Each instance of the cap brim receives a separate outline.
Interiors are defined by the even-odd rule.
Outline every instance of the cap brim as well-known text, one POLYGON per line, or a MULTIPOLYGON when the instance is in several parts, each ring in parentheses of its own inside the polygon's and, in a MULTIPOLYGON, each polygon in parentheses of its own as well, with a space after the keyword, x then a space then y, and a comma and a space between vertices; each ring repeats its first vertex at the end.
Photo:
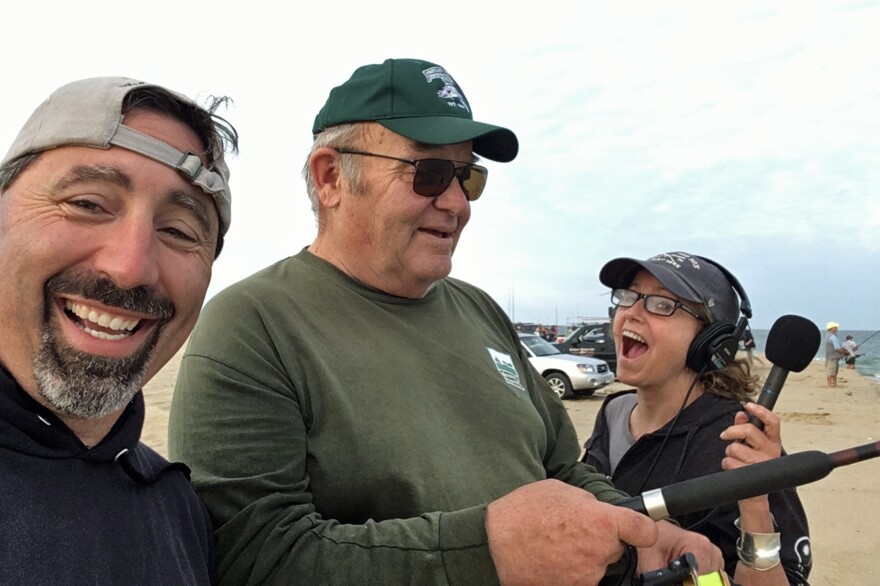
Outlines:
POLYGON ((434 116, 390 119, 375 121, 386 128, 411 140, 432 145, 444 145, 472 141, 475 154, 497 162, 511 162, 518 154, 518 140, 513 132, 505 128, 463 118, 434 116))
POLYGON ((639 270, 645 270, 654 276, 668 290, 682 299, 702 304, 703 300, 685 283, 677 273, 661 264, 651 263, 631 258, 617 258, 606 263, 601 270, 599 277, 602 284, 610 288, 625 288, 629 287, 639 270))

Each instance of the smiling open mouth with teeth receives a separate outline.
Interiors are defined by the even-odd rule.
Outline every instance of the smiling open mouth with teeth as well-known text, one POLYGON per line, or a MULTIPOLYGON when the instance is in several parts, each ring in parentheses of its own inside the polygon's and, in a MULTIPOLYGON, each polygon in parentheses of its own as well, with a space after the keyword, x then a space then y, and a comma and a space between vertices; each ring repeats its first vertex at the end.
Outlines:
POLYGON ((120 340, 132 335, 143 320, 137 318, 125 317, 108 312, 99 310, 82 303, 65 300, 65 312, 83 331, 96 338, 107 340, 120 340))
POLYGON ((622 354, 624 357, 632 359, 637 358, 645 354, 648 350, 648 346, 646 340, 641 336, 633 332, 625 330, 621 334, 622 354))

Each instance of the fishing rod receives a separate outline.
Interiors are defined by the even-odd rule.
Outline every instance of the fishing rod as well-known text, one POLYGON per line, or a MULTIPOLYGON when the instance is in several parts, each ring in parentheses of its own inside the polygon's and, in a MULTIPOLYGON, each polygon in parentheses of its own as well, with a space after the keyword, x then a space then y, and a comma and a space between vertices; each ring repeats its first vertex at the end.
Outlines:
POLYGON ((878 334, 880 334, 880 329, 872 334, 867 338, 861 342, 859 342, 859 346, 863 344, 878 334))
MULTIPOLYGON (((830 453, 813 450, 790 454, 774 459, 679 482, 613 503, 641 513, 657 521, 719 506, 789 488, 793 488, 819 480, 829 475, 833 469, 880 456, 880 440, 830 453)), ((734 586, 722 570, 704 575, 699 574, 695 558, 689 553, 664 568, 636 576, 632 568, 624 580, 616 583, 632 586, 734 586)))
MULTIPOLYGON (((869 337, 862 341, 857 343, 857 347, 860 347, 868 341, 878 334, 880 334, 880 330, 878 330, 869 336, 869 337)), ((865 355, 864 351, 863 353, 854 354, 853 356, 844 356, 844 358, 858 358, 865 355)))
POLYGON ((814 482, 827 476, 833 469, 880 456, 880 440, 867 444, 830 453, 813 450, 790 454, 778 458, 679 482, 613 503, 650 516, 655 522, 671 516, 682 515, 814 482))

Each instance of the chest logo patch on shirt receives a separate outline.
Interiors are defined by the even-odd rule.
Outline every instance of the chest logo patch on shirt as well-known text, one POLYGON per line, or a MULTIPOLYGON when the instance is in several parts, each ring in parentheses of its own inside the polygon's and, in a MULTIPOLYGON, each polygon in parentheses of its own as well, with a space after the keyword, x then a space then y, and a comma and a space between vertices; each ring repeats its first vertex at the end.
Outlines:
POLYGON ((523 392, 525 389, 520 379, 519 374, 510 355, 506 353, 500 352, 491 348, 487 348, 497 370, 508 384, 523 392))

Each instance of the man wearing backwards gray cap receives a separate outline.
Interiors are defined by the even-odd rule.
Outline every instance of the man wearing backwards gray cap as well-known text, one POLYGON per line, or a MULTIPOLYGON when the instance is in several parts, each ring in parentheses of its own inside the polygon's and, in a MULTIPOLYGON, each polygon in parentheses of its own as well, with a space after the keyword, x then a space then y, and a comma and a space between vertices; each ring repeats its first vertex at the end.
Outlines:
POLYGON ((226 99, 214 99, 207 108, 164 88, 123 77, 83 79, 61 87, 33 112, 0 165, 0 340, 0 572, 3 584, 208 584, 213 564, 210 518, 189 484, 186 466, 171 464, 139 441, 144 415, 142 385, 178 350, 192 329, 205 295, 213 262, 229 224, 230 204, 224 150, 237 150, 237 132, 213 113, 226 99))
MULTIPOLYGON (((501 162, 514 160, 519 146, 511 130, 474 121, 470 103, 445 68, 413 58, 360 67, 347 82, 334 89, 314 122, 314 143, 303 172, 319 225, 317 237, 308 247, 216 295, 206 307, 182 362, 170 418, 169 451, 193 466, 193 479, 217 526, 219 583, 394 584, 596 583, 624 550, 624 542, 649 547, 658 539, 656 525, 645 518, 604 503, 624 496, 591 468, 577 462, 580 450, 574 429, 561 402, 529 365, 514 329, 501 308, 478 288, 449 277, 452 254, 489 174, 476 155, 501 162)), ((674 535, 682 548, 697 547, 707 570, 720 565, 720 554, 706 539, 662 523, 662 544, 645 553, 652 569, 666 564, 674 535)))

